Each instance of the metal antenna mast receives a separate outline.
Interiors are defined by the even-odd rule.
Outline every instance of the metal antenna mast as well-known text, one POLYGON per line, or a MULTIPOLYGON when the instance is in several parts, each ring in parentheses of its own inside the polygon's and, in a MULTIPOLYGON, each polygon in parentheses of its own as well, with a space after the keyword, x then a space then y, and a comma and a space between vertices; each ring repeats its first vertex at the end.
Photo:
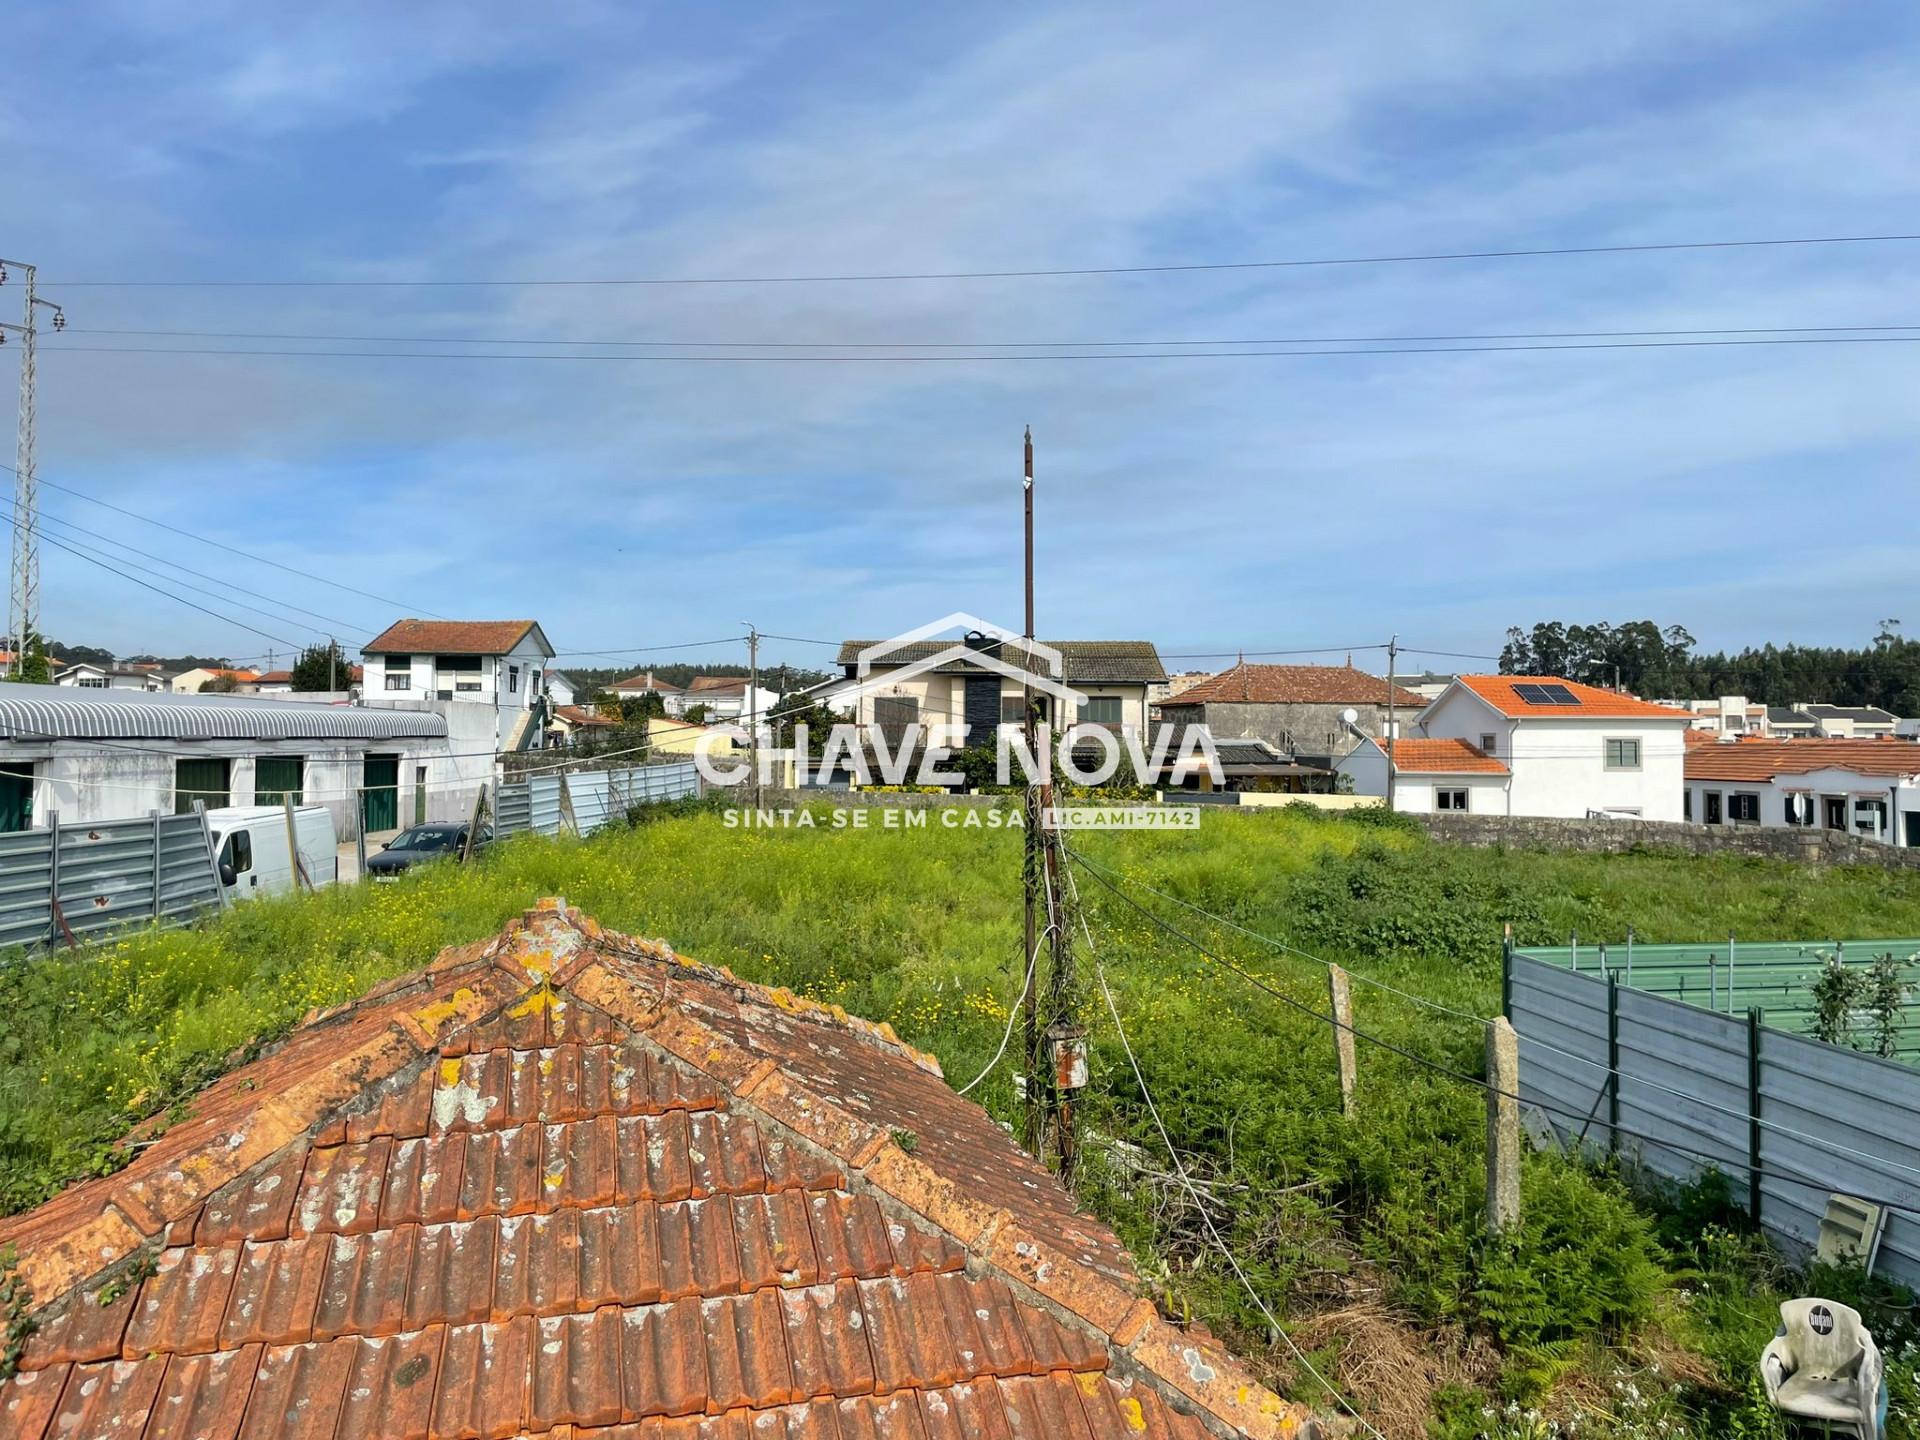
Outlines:
POLYGON ((57 331, 66 328, 62 308, 36 294, 37 267, 27 263, 0 259, 0 285, 7 279, 10 267, 22 272, 24 295, 22 324, 16 325, 0 322, 0 344, 10 333, 21 337, 21 356, 17 451, 12 519, 14 525, 9 594, 9 626, 12 652, 11 673, 15 679, 22 675, 30 638, 38 633, 39 563, 37 536, 38 506, 35 461, 35 402, 37 317, 39 306, 52 312, 52 328, 57 331))

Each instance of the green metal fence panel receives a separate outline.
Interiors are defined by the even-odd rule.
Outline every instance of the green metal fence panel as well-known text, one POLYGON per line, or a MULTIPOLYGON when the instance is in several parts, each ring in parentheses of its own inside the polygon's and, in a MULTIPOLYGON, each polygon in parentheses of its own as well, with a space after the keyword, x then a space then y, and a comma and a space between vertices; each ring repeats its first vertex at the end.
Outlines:
MULTIPOLYGON (((1737 1018, 1751 1008, 1761 1010, 1766 1025, 1800 1034, 1813 1034, 1815 1006, 1812 984, 1832 957, 1851 969, 1871 967, 1876 957, 1891 953, 1901 961, 1914 960, 1915 994, 1895 1032, 1896 1057, 1911 1065, 1920 1065, 1920 938, 1844 939, 1763 942, 1734 936, 1722 941, 1684 944, 1607 943, 1604 947, 1588 938, 1563 947, 1521 947, 1515 952, 1547 964, 1601 978, 1611 973, 1621 985, 1737 1018)), ((1869 1028, 1863 1015, 1854 1028, 1862 1046, 1869 1028)))

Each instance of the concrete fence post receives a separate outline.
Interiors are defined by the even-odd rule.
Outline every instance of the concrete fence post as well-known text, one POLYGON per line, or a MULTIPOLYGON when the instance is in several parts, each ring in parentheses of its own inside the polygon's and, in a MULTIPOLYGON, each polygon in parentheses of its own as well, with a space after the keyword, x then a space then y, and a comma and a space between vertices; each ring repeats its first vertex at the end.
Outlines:
POLYGON ((1497 1236, 1517 1224, 1520 1214, 1520 1133, 1518 1091, 1519 1073, 1516 1030, 1504 1016, 1488 1022, 1486 1039, 1487 1119, 1486 1154, 1487 1173, 1486 1224, 1489 1233, 1497 1236))
POLYGON ((1336 964, 1328 967, 1329 990, 1332 1016, 1334 1049, 1343 1115, 1351 1119, 1355 1113, 1356 1058, 1350 983, 1348 973, 1336 964))

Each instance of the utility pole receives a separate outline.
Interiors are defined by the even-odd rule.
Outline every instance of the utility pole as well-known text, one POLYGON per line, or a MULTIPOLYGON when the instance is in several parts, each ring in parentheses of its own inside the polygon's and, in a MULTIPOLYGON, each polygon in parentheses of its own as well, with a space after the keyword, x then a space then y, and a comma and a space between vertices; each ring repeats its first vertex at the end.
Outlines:
POLYGON ((1388 669, 1386 693, 1387 719, 1387 741, 1386 748, 1388 768, 1386 784, 1386 809, 1394 809, 1396 780, 1395 771, 1395 752, 1396 732, 1395 707, 1397 640, 1397 634, 1390 637, 1387 649, 1388 657, 1388 669))
MULTIPOLYGON (((1042 1087, 1045 1083, 1037 989, 1028 978, 1037 961, 1040 886, 1039 775, 1030 770, 1024 794, 1024 834, 1023 879, 1024 920, 1021 976, 1025 982, 1023 1012, 1025 1052, 1025 1147, 1031 1154, 1040 1155, 1043 1143, 1042 1087)), ((1037 709, 1032 689, 1030 665, 1035 635, 1034 596, 1034 488, 1033 447, 1030 425, 1024 435, 1024 567, 1025 601, 1024 624, 1025 653, 1022 658, 1023 727, 1026 752, 1038 770, 1037 709)))
POLYGON ((758 810, 762 798, 760 774, 757 700, 758 682, 758 631, 750 622, 748 628, 749 666, 750 672, 748 697, 750 759, 752 767, 753 805, 758 810))
POLYGON ((333 636, 328 636, 329 669, 330 675, 329 688, 330 692, 338 691, 338 650, 337 643, 333 636))
POLYGON ((21 337, 21 359, 17 454, 15 470, 13 518, 14 530, 10 576, 9 617, 13 656, 11 672, 16 679, 22 675, 30 636, 38 633, 39 579, 37 481, 35 462, 35 408, 37 319, 39 306, 51 310, 53 330, 65 329, 65 316, 60 306, 37 296, 37 266, 0 259, 0 284, 5 283, 10 265, 22 272, 24 296, 22 324, 0 324, 0 343, 11 333, 21 337))

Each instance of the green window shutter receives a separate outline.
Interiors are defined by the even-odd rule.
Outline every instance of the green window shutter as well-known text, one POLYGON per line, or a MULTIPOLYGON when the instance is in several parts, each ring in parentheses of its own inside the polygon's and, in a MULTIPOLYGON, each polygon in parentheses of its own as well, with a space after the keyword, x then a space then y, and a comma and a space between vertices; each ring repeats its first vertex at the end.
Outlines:
POLYGON ((262 757, 256 761, 255 804, 280 804, 289 794, 297 806, 303 801, 303 760, 298 757, 262 757))
POLYGON ((175 813, 191 813, 196 800, 202 801, 209 810, 229 805, 229 761, 223 758, 180 759, 176 763, 176 796, 175 813))

